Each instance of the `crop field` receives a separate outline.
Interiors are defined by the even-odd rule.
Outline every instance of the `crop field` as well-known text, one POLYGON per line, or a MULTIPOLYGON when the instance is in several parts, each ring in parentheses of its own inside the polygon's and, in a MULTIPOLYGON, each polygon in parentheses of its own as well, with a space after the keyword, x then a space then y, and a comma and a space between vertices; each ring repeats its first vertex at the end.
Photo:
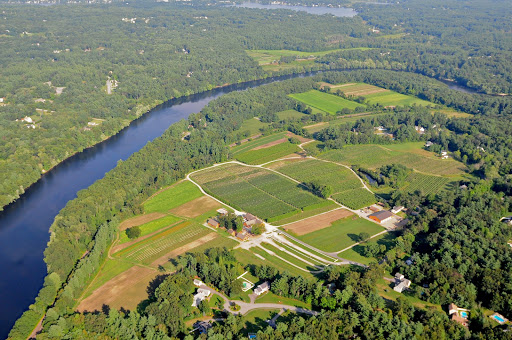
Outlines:
POLYGON ((286 214, 322 203, 323 200, 306 191, 296 183, 284 177, 265 169, 249 167, 236 164, 225 164, 193 174, 192 178, 204 188, 220 199, 241 210, 249 211, 263 219, 267 219, 286 214))
POLYGON ((242 153, 236 155, 235 158, 240 161, 249 164, 260 164, 268 162, 291 154, 300 151, 300 149, 298 146, 287 141, 285 141, 276 145, 255 150, 252 150, 242 153))
POLYGON ((330 94, 326 93, 316 90, 312 90, 304 93, 294 94, 289 95, 293 98, 313 107, 326 112, 334 115, 343 108, 347 108, 352 110, 358 107, 364 107, 364 105, 330 94))
POLYGON ((361 96, 365 97, 370 104, 380 104, 384 106, 411 106, 414 104, 423 106, 434 105, 433 103, 423 100, 413 96, 401 94, 396 92, 371 85, 362 83, 357 83, 355 84, 344 84, 347 86, 334 86, 337 90, 341 90, 347 95, 361 96))
MULTIPOLYGON (((170 215, 144 224, 139 226, 141 230, 141 237, 147 235, 163 228, 171 225, 176 223, 180 221, 180 218, 170 215)), ((128 237, 124 231, 120 233, 119 244, 131 241, 128 237)))
POLYGON ((377 202, 377 199, 374 194, 363 188, 355 188, 357 189, 352 189, 341 192, 336 194, 332 196, 333 199, 349 208, 354 210, 363 208, 377 202))
POLYGON ((232 154, 235 155, 249 151, 259 146, 264 145, 269 143, 286 137, 287 132, 281 132, 276 134, 275 134, 258 138, 244 143, 240 145, 234 146, 231 150, 232 154))
POLYGON ((396 237, 394 233, 390 232, 378 236, 368 241, 363 245, 357 245, 345 251, 338 254, 338 256, 344 259, 361 263, 368 265, 373 262, 378 262, 376 258, 372 257, 367 257, 363 255, 363 249, 365 245, 375 243, 386 246, 386 249, 390 249, 394 245, 394 241, 396 237))
POLYGON ((314 265, 322 265, 321 261, 316 260, 312 260, 293 252, 292 253, 300 257, 300 259, 285 251, 283 251, 272 245, 265 242, 260 244, 260 247, 269 250, 274 253, 282 259, 288 262, 305 270, 314 271, 321 270, 321 268, 318 268, 314 265), (302 260, 303 259, 308 262, 314 264, 312 265, 307 263, 302 260))
POLYGON ((157 212, 166 212, 183 204, 193 200, 203 195, 199 189, 192 183, 188 181, 183 181, 173 185, 150 199, 144 203, 144 210, 146 213, 157 212))
POLYGON ((315 181, 332 187, 334 193, 340 192, 361 187, 362 185, 360 181, 352 171, 342 166, 331 163, 313 159, 305 159, 307 160, 293 161, 281 161, 276 164, 270 164, 268 167, 272 168, 280 172, 301 182, 308 182, 315 181))
POLYGON ((406 180, 409 184, 402 189, 408 192, 414 192, 418 190, 424 194, 422 195, 436 194, 446 189, 449 184, 455 180, 452 178, 443 177, 427 175, 414 172, 408 176, 406 180))
POLYGON ((337 209, 318 216, 313 216, 300 221, 289 224, 283 227, 284 230, 292 233, 299 236, 307 234, 330 226, 333 222, 347 217, 353 215, 353 213, 345 209, 337 209))
POLYGON ((338 220, 332 223, 330 227, 325 228, 297 237, 298 239, 319 249, 328 252, 338 252, 351 245, 359 241, 358 237, 359 233, 364 232, 373 235, 384 230, 384 228, 376 224, 361 218, 355 216, 351 216, 346 218, 338 220))
POLYGON ((173 250, 173 249, 188 243, 194 239, 200 238, 210 232, 210 230, 190 222, 186 221, 142 241, 137 243, 114 254, 114 256, 126 258, 128 260, 145 264, 149 264, 158 258, 173 250))
POLYGON ((249 131, 249 135, 253 136, 254 135, 260 133, 261 133, 260 128, 264 128, 268 126, 270 124, 268 123, 264 123, 259 120, 255 118, 250 118, 252 119, 245 120, 239 130, 240 131, 242 132, 249 131))
POLYGON ((423 143, 403 143, 383 146, 377 145, 355 145, 347 146, 342 149, 329 151, 321 155, 321 158, 334 161, 348 165, 357 165, 371 169, 377 169, 384 165, 388 165, 394 163, 403 165, 421 172, 429 174, 449 176, 456 175, 461 175, 465 172, 466 168, 463 164, 452 159, 443 160, 437 157, 432 153, 422 149, 423 143))
POLYGON ((346 49, 337 49, 324 51, 312 52, 299 51, 287 50, 247 50, 246 53, 261 65, 265 65, 273 63, 274 61, 278 61, 281 57, 286 57, 290 56, 302 58, 306 59, 311 58, 320 57, 332 53, 348 50, 366 50, 371 48, 350 48, 346 49))
POLYGON ((277 114, 280 120, 290 119, 289 118, 299 119, 305 116, 306 114, 299 112, 295 110, 287 110, 279 112, 277 114))

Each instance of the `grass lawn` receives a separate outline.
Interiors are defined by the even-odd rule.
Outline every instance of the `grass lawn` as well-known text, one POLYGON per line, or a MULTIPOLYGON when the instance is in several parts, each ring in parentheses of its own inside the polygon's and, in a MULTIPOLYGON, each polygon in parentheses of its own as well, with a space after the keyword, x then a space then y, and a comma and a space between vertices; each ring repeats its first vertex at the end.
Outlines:
POLYGON ((305 116, 306 114, 299 112, 295 110, 286 110, 284 111, 278 112, 277 115, 281 121, 282 120, 283 120, 291 118, 295 119, 299 119, 305 116))
POLYGON ((442 160, 433 153, 423 149, 423 142, 410 142, 385 145, 352 145, 343 147, 342 149, 329 151, 322 154, 318 157, 325 159, 334 161, 348 165, 357 165, 374 170, 384 165, 394 164, 401 164, 405 166, 427 174, 446 176, 459 176, 465 173, 467 169, 465 165, 455 160, 451 159, 442 160))
MULTIPOLYGON (((311 271, 316 271, 320 269, 313 266, 306 263, 290 254, 284 251, 279 250, 278 248, 268 243, 262 243, 261 246, 273 252, 278 256, 287 261, 301 268, 311 271)), ((305 258, 305 260, 312 263, 317 264, 318 261, 315 261, 308 259, 305 258)), ((292 252, 296 255, 300 255, 295 252, 292 252)))
POLYGON ((271 319, 280 311, 277 309, 256 309, 258 310, 253 310, 247 313, 244 317, 244 328, 242 332, 246 334, 251 333, 256 333, 260 330, 264 330, 268 327, 268 323, 266 321, 271 319))
MULTIPOLYGON (((173 215, 169 215, 164 217, 144 224, 139 227, 141 231, 141 237, 147 235, 156 231, 160 229, 171 225, 176 223, 180 221, 181 219, 173 215)), ((121 231, 119 240, 118 244, 125 243, 131 241, 128 237, 125 231, 121 231)))
POLYGON ((330 94, 326 93, 316 90, 311 90, 305 93, 295 94, 291 94, 290 97, 291 97, 313 107, 326 112, 334 115, 343 108, 347 108, 352 110, 360 106, 364 107, 364 105, 330 94))
POLYGON ((381 278, 377 282, 376 287, 379 295, 386 299, 395 301, 399 297, 405 298, 411 302, 416 308, 425 309, 428 307, 432 307, 440 311, 443 311, 441 306, 430 303, 422 300, 413 296, 408 295, 407 292, 403 293, 399 293, 393 290, 393 284, 381 278))
POLYGON ((250 250, 255 254, 257 254, 265 258, 264 264, 272 266, 276 268, 281 272, 288 272, 295 276, 303 276, 307 278, 315 277, 313 273, 312 275, 309 271, 300 270, 299 268, 295 267, 284 261, 275 257, 273 257, 264 250, 258 247, 254 247, 250 250))
POLYGON ((209 301, 209 304, 211 308, 217 308, 218 304, 220 303, 223 305, 225 302, 225 300, 218 295, 217 294, 213 294, 209 301))
MULTIPOLYGON (((373 262, 378 262, 376 258, 363 256, 363 249, 364 245, 357 245, 345 251, 338 254, 339 257, 352 261, 362 263, 368 265, 373 262)), ((384 244, 389 250, 394 242, 395 236, 393 233, 385 233, 374 238, 368 241, 367 244, 371 243, 384 244)))
POLYGON ((284 297, 279 296, 269 291, 263 295, 259 296, 255 301, 255 303, 273 303, 293 306, 300 307, 311 310, 312 308, 311 304, 298 300, 290 298, 284 297))
POLYGON ((297 237, 298 239, 319 249, 328 252, 337 252, 357 242, 358 242, 358 234, 362 232, 366 232, 371 235, 373 235, 384 230, 381 226, 361 218, 351 216, 332 223, 330 227, 325 228, 303 235, 297 237))
POLYGON ((332 257, 318 252, 300 243, 290 238, 285 236, 288 241, 298 246, 319 257, 331 262, 336 262, 339 260, 337 259, 332 257))
POLYGON ((249 135, 252 136, 261 133, 260 128, 264 128, 268 126, 270 124, 268 123, 264 123, 259 120, 255 118, 250 118, 252 119, 245 120, 239 130, 241 132, 249 131, 249 135))
POLYGON ((153 197, 144 203, 144 209, 145 213, 158 212, 166 212, 203 195, 197 186, 188 181, 182 181, 172 186, 153 197))

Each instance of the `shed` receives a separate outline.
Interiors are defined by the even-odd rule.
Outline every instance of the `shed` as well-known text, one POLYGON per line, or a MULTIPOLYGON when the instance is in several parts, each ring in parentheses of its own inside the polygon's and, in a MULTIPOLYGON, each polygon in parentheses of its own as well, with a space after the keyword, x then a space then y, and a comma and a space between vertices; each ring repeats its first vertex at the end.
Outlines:
POLYGON ((220 224, 218 221, 212 218, 211 218, 207 220, 208 225, 209 225, 213 227, 218 228, 220 224))
POLYGON ((393 215, 390 211, 382 210, 381 210, 370 215, 369 218, 379 223, 383 223, 389 220, 393 217, 393 215))

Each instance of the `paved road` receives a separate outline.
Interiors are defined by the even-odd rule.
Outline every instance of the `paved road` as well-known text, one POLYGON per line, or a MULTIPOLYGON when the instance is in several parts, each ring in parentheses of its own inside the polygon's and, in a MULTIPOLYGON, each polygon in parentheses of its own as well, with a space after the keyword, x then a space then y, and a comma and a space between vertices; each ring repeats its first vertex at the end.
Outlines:
MULTIPOLYGON (((241 314, 243 315, 252 310, 259 309, 284 309, 289 310, 296 313, 301 313, 311 315, 318 315, 318 312, 299 307, 274 303, 248 303, 237 300, 230 300, 223 294, 203 284, 199 287, 201 288, 209 290, 212 294, 216 294, 223 298, 225 302, 224 307, 224 311, 229 312, 235 314, 241 314), (231 311, 230 306, 235 303, 240 306, 240 310, 236 311, 231 311)), ((252 297, 250 301, 253 301, 252 297)))

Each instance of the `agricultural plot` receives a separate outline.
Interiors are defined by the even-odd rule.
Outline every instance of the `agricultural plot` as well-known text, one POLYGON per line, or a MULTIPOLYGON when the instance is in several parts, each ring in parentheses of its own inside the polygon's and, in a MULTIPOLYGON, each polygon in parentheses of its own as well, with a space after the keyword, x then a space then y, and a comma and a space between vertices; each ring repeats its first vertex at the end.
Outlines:
POLYGON ((327 54, 342 51, 342 49, 337 49, 335 50, 324 51, 318 52, 310 52, 287 50, 246 50, 247 54, 259 63, 259 65, 264 65, 271 64, 276 61, 278 61, 282 57, 298 57, 304 59, 313 58, 326 55, 327 54))
POLYGON ((347 108, 352 110, 358 107, 364 107, 364 105, 330 94, 326 93, 316 90, 312 90, 304 93, 292 94, 289 96, 310 106, 331 114, 335 115, 336 113, 344 108, 347 108))
POLYGON ((290 119, 291 118, 295 119, 299 119, 307 115, 305 113, 299 112, 295 110, 287 110, 279 112, 277 114, 280 120, 290 119))
POLYGON ((378 262, 376 258, 372 257, 368 257, 364 256, 364 247, 369 244, 377 243, 379 245, 385 245, 386 249, 390 249, 394 245, 394 241, 396 237, 394 233, 389 232, 371 239, 363 244, 357 245, 345 251, 337 254, 339 257, 344 259, 361 263, 368 265, 373 262, 378 262))
POLYGON ((259 130, 265 128, 270 124, 268 123, 264 123, 260 121, 261 120, 254 118, 250 118, 252 119, 245 120, 239 130, 240 131, 242 132, 249 131, 249 135, 252 136, 262 132, 259 130))
POLYGON ((360 83, 354 84, 335 85, 330 87, 336 90, 341 90, 345 95, 361 96, 366 98, 369 104, 379 104, 385 106, 411 106, 415 104, 417 105, 426 106, 430 105, 434 106, 435 104, 418 98, 413 96, 401 94, 396 92, 368 84, 360 83))
MULTIPOLYGON (((144 224, 139 226, 141 233, 141 237, 147 235, 163 228, 171 225, 176 223, 180 221, 180 218, 170 215, 144 224)), ((122 231, 118 243, 120 244, 131 241, 130 240, 124 231, 122 231)))
POLYGON ((374 194, 363 188, 355 188, 357 189, 352 189, 341 192, 332 196, 333 199, 351 209, 355 210, 363 208, 368 206, 377 202, 377 199, 374 194))
POLYGON ((268 167, 276 170, 303 183, 315 181, 332 187, 334 193, 345 191, 351 189, 360 188, 362 185, 360 181, 352 171, 342 166, 331 163, 313 159, 305 159, 307 160, 293 161, 282 161, 270 164, 268 167))
POLYGON ((203 195, 199 189, 195 185, 188 181, 182 181, 182 182, 175 184, 157 195, 151 198, 144 203, 144 210, 146 213, 157 212, 166 212, 183 204, 193 200, 203 195))
POLYGON ((323 200, 306 191, 296 183, 284 177, 270 171, 260 168, 256 168, 235 164, 226 164, 193 174, 192 178, 216 197, 241 210, 249 211, 264 219, 268 219, 295 212, 305 209, 309 206, 314 206, 323 202, 323 200))
POLYGON ((251 150, 259 146, 261 146, 278 140, 284 138, 286 138, 286 132, 280 132, 282 133, 272 134, 274 135, 265 136, 246 142, 240 145, 235 146, 231 149, 231 153, 236 156, 238 154, 246 152, 251 150))
POLYGON ((373 235, 384 230, 384 228, 374 223, 358 217, 347 217, 333 222, 330 227, 325 228, 303 235, 297 237, 298 239, 319 249, 328 252, 337 252, 359 241, 358 235, 363 232, 373 235))
POLYGON ((321 155, 321 158, 338 162, 348 165, 357 165, 371 169, 377 169, 384 165, 394 164, 400 164, 424 173, 445 176, 461 175, 465 172, 466 168, 463 164, 452 159, 443 160, 437 157, 432 153, 422 149, 423 143, 404 143, 383 146, 377 145, 355 145, 347 146, 342 149, 329 151, 321 155))
POLYGON ((453 182, 453 178, 449 178, 436 176, 427 175, 414 172, 408 176, 406 180, 409 184, 402 189, 407 192, 411 192, 420 191, 423 195, 436 194, 446 189, 449 184, 453 182))
POLYGON ((242 153, 236 155, 235 158, 240 161, 249 164, 262 164, 291 154, 300 151, 300 149, 297 145, 289 143, 287 140, 276 145, 268 147, 255 150, 252 150, 242 153))
POLYGON ((192 241, 193 240, 203 236, 210 232, 208 229, 190 222, 186 221, 135 244, 116 253, 114 256, 118 257, 122 257, 130 261, 146 264, 146 265, 150 264, 155 260, 176 248, 192 241))
MULTIPOLYGON (((296 266, 302 269, 309 271, 316 271, 322 269, 315 266, 321 266, 321 263, 318 261, 314 261, 310 259, 306 259, 302 256, 295 253, 290 253, 283 251, 272 245, 268 243, 261 243, 260 247, 272 252, 283 260, 296 266), (298 256, 299 258, 295 257, 298 256)), ((267 256, 272 256, 271 254, 267 256)), ((274 257, 271 258, 274 259, 274 257)))

